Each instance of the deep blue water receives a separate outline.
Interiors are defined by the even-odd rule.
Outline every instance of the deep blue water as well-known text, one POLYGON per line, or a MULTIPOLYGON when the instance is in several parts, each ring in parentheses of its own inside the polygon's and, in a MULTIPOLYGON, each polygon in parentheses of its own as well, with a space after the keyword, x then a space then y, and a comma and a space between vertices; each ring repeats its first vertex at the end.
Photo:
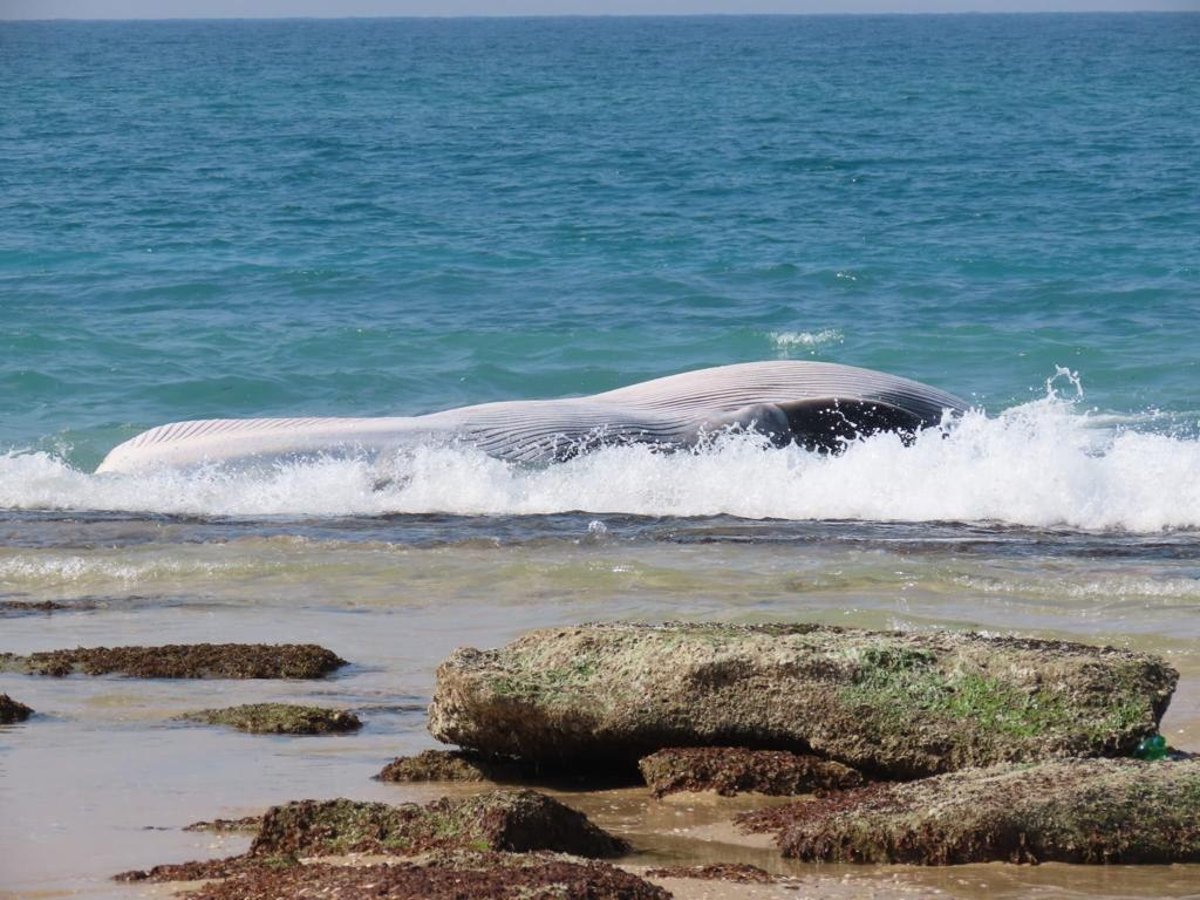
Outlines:
MULTIPOLYGON (((1200 364, 1200 15, 1132 14, 101 23, 0 23, 0 308, 0 450, 41 450, 85 472, 116 442, 164 420, 223 416, 410 414, 471 402, 587 393, 691 368, 782 356, 837 361, 897 372, 962 394, 993 415, 1042 397, 1060 365, 1079 374, 1083 396, 1063 377, 1054 384, 1078 414, 1183 438, 1174 466, 1195 465, 1200 364)), ((24 503, 9 471, 9 505, 24 503)))

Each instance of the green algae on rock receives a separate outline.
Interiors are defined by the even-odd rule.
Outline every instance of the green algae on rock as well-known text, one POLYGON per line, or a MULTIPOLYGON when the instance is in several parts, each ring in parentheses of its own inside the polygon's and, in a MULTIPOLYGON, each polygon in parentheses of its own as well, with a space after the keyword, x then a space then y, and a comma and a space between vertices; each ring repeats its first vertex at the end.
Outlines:
POLYGON ((181 829, 186 832, 207 832, 222 833, 248 831, 256 832, 261 825, 262 815, 253 815, 234 819, 224 819, 220 818, 212 820, 194 822, 181 829))
POLYGON ((810 755, 795 754, 788 751, 755 750, 729 747, 666 748, 641 759, 638 765, 646 782, 657 798, 678 791, 714 791, 723 797, 751 791, 771 795, 789 795, 838 790, 861 786, 865 781, 859 772, 842 764, 810 755))
POLYGON ((825 798, 739 816, 738 823, 748 831, 776 831, 783 855, 807 861, 941 865, 991 861, 1097 863, 1167 863, 1200 862, 1200 761, 1150 762, 1128 759, 1075 759, 1034 764, 1009 764, 956 772, 904 784, 878 784, 825 798))
POLYGON ((235 874, 226 881, 206 885, 186 896, 200 900, 263 900, 267 898, 321 897, 325 900, 359 900, 364 897, 399 898, 430 900, 457 900, 480 897, 520 900, 670 900, 669 892, 610 864, 558 857, 550 854, 466 853, 435 856, 420 861, 352 866, 319 863, 278 869, 253 869, 235 874))
POLYGON ((487 792, 465 798, 441 798, 426 805, 373 803, 341 799, 326 801, 299 801, 269 809, 249 853, 254 856, 325 855, 364 852, 410 855, 442 849, 517 851, 550 850, 588 857, 613 857, 628 851, 628 845, 593 825, 584 815, 543 794, 528 790, 487 792))
POLYGON ((1142 739, 1156 731, 1179 674, 1158 657, 1108 647, 952 632, 882 632, 802 624, 734 625, 710 623, 606 624, 535 630, 499 650, 459 649, 440 665, 429 717, 429 731, 439 740, 483 752, 577 767, 629 764, 664 747, 720 745, 814 753, 877 776, 910 778, 1001 762, 1082 756, 1129 755, 1142 739))
POLYGON ((120 674, 141 678, 312 679, 323 677, 348 663, 330 651, 314 644, 202 644, 178 645, 81 648, 36 652, 24 657, 11 654, 0 655, 0 671, 15 671, 29 674, 61 677, 76 673, 91 675, 120 674))
POLYGON ((0 694, 0 724, 11 724, 24 721, 32 715, 34 711, 28 706, 18 701, 14 700, 7 694, 0 694))
POLYGON ((281 703, 259 703, 219 709, 202 710, 181 715, 178 719, 216 725, 229 726, 241 731, 256 734, 276 734, 309 735, 344 733, 358 730, 363 725, 358 717, 351 712, 320 707, 281 703))
POLYGON ((381 781, 404 783, 433 782, 517 782, 530 779, 538 774, 535 765, 511 758, 495 757, 464 751, 452 751, 429 749, 413 757, 398 757, 388 764, 376 777, 381 781))

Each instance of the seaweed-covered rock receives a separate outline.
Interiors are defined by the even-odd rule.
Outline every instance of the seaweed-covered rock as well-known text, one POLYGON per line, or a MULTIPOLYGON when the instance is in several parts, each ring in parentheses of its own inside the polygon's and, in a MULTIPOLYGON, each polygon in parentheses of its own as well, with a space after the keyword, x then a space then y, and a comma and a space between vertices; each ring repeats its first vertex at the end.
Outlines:
POLYGON ((331 651, 313 644, 202 644, 189 645, 144 646, 83 648, 36 652, 24 657, 5 654, 0 659, 0 670, 19 671, 35 675, 64 676, 76 673, 91 675, 120 674, 142 678, 208 678, 253 679, 282 678, 308 679, 323 677, 347 663, 331 651))
POLYGON ((1128 863, 1200 862, 1200 761, 1152 762, 1124 759, 1075 759, 1031 765, 1011 764, 957 772, 905 784, 877 784, 838 795, 745 815, 737 821, 750 831, 776 831, 783 855, 804 860, 938 865, 1003 860, 1015 862, 1128 863))
POLYGON ((533 631, 500 650, 459 649, 440 665, 428 725, 436 739, 483 752, 576 766, 627 764, 667 746, 728 745, 816 754, 875 775, 910 778, 998 762, 1130 753, 1142 738, 1156 731, 1179 674, 1151 655, 1071 643, 948 633, 890 633, 812 625, 638 624, 612 623, 533 631))
POLYGON ((588 857, 611 857, 627 852, 627 844, 594 826, 584 815, 540 793, 526 790, 488 792, 462 799, 442 798, 423 806, 415 804, 392 805, 339 799, 328 801, 299 801, 269 809, 249 853, 254 856, 323 855, 364 852, 410 855, 440 849, 492 850, 516 852, 552 850, 588 857))
POLYGON ((714 791, 723 797, 750 791, 771 795, 788 795, 846 789, 863 785, 864 779, 859 772, 842 764, 810 755, 795 754, 787 751, 754 750, 725 747, 666 748, 640 760, 639 767, 646 782, 657 797, 680 791, 714 791))
POLYGON ((467 751, 431 750, 424 751, 413 757, 398 757, 384 767, 377 777, 380 781, 404 783, 431 782, 516 782, 528 780, 538 774, 535 766, 530 763, 510 758, 492 757, 467 751))
POLYGON ((668 900, 670 893, 612 865, 559 858, 541 854, 474 853, 436 856, 428 860, 359 866, 316 864, 275 869, 253 869, 235 875, 227 881, 206 885, 188 896, 197 900, 287 900, 318 897, 324 900, 359 900, 364 897, 446 900, 481 897, 517 900, 668 900))
POLYGON ((208 724, 229 726, 241 731, 257 734, 277 734, 310 735, 344 733, 358 730, 363 725, 358 717, 351 712, 320 707, 280 703, 259 703, 219 709, 209 709, 180 715, 180 719, 208 724))
POLYGON ((28 706, 18 701, 14 700, 6 694, 0 694, 0 724, 9 724, 23 721, 33 714, 33 710, 28 706))

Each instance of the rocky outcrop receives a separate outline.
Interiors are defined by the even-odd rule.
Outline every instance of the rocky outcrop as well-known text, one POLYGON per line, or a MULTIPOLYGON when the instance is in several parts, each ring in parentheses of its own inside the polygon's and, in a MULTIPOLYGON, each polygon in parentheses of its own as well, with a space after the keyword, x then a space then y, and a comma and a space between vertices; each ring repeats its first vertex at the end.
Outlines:
POLYGON ((549 629, 529 633, 500 650, 459 649, 440 665, 429 717, 429 730, 439 740, 486 753, 575 767, 628 765, 664 747, 725 745, 813 753, 877 776, 911 779, 974 766, 1055 758, 1129 755, 1143 738, 1154 733, 1179 676, 1159 658, 1129 651, 1070 643, 939 632, 877 632, 815 625, 629 624, 618 623, 549 629))
POLYGON ((1001 860, 1014 862, 1129 863, 1200 862, 1200 760, 1146 762, 1127 759, 1076 759, 1031 765, 1010 764, 952 773, 906 784, 877 784, 836 796, 794 804, 743 816, 739 822, 749 831, 775 831, 784 856, 815 861, 941 865, 1001 860))

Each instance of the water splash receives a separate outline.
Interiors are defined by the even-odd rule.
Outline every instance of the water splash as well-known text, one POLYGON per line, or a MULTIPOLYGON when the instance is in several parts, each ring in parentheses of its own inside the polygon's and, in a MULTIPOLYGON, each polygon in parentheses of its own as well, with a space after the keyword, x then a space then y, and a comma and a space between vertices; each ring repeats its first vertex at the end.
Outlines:
POLYGON ((793 448, 771 449, 756 435, 723 435, 697 451, 665 453, 638 446, 609 448, 548 468, 517 466, 470 450, 424 448, 381 466, 363 461, 333 460, 277 465, 253 471, 211 469, 132 476, 98 476, 79 471, 46 452, 0 455, 0 508, 134 511, 176 514, 261 516, 280 515, 336 516, 439 512, 466 515, 542 514, 575 511, 670 516, 731 515, 754 519, 892 521, 954 521, 1137 532, 1200 528, 1200 439, 1107 426, 1051 390, 1046 397, 991 417, 974 410, 946 430, 930 429, 908 447, 896 435, 882 434, 854 443, 836 457, 793 448))

